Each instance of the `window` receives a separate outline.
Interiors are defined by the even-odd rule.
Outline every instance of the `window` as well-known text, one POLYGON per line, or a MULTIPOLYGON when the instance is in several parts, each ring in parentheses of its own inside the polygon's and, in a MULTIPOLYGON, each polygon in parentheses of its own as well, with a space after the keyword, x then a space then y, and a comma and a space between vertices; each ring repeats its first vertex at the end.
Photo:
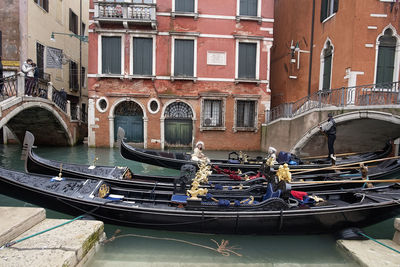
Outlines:
POLYGON ((322 22, 326 19, 333 15, 333 14, 337 13, 339 4, 339 0, 322 0, 321 3, 321 14, 320 21, 322 22))
POLYGON ((236 107, 236 127, 249 128, 255 128, 255 124, 256 110, 255 112, 256 105, 256 101, 248 100, 237 100, 236 107))
POLYGON ((47 0, 34 0, 34 2, 44 9, 47 12, 49 12, 49 1, 47 0))
POLYGON ((36 43, 36 62, 39 73, 39 78, 43 78, 44 68, 44 54, 45 46, 39 43, 36 43))
POLYGON ((187 77, 194 77, 194 40, 175 39, 174 46, 174 76, 187 77))
POLYGON ((69 30, 74 33, 77 34, 78 34, 78 17, 70 8, 69 11, 69 30))
POLYGON ((322 90, 329 90, 331 86, 331 77, 332 63, 333 47, 330 42, 329 40, 326 44, 326 48, 323 51, 323 73, 322 90))
POLYGON ((222 117, 223 109, 223 102, 220 100, 209 99, 205 99, 203 103, 203 119, 202 126, 205 127, 222 127, 223 125, 222 117))
POLYGON ((72 61, 70 61, 69 68, 69 85, 70 89, 74 90, 78 90, 79 89, 78 74, 78 64, 72 61))
POLYGON ((195 0, 175 0, 175 11, 178 12, 195 12, 195 0))
POLYGON ((257 11, 258 7, 258 0, 240 0, 240 8, 239 15, 242 16, 256 16, 258 15, 257 11))
POLYGON ((83 87, 85 87, 86 73, 85 67, 81 67, 81 87, 85 88, 83 87))
POLYGON ((243 43, 239 42, 238 68, 238 78, 241 79, 256 79, 257 77, 256 73, 257 51, 257 43, 243 43))
POLYGON ((377 65, 376 74, 376 84, 387 83, 392 83, 393 81, 395 66, 394 61, 395 63, 395 58, 397 39, 393 35, 393 31, 389 28, 384 31, 383 37, 382 35, 378 40, 379 44, 378 51, 377 65))
POLYGON ((81 35, 85 35, 86 26, 85 23, 82 22, 81 24, 82 30, 81 31, 81 35))
POLYGON ((102 36, 102 70, 101 70, 103 74, 121 74, 121 37, 110 37, 102 36))
POLYGON ((133 37, 133 74, 138 75, 152 75, 153 66, 153 39, 151 38, 139 38, 135 37, 134 39, 133 37))

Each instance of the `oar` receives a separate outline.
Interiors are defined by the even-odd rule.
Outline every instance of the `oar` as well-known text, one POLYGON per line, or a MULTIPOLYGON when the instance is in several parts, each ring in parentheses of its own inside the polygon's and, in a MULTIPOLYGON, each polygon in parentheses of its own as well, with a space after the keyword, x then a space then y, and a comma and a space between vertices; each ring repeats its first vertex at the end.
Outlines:
MULTIPOLYGON (((360 167, 361 166, 345 167, 336 167, 332 166, 332 170, 348 170, 359 169, 360 167)), ((290 172, 292 172, 294 174, 298 174, 300 173, 296 173, 294 172, 301 171, 305 171, 307 170, 311 172, 312 171, 317 171, 321 169, 291 169, 290 172)), ((369 165, 368 168, 378 167, 377 166, 377 165, 369 165)))
MULTIPOLYGON (((340 157, 354 155, 359 154, 366 153, 368 152, 352 152, 350 153, 351 152, 347 153, 335 154, 336 157, 340 157)), ((326 158, 329 156, 327 155, 322 155, 320 156, 313 156, 305 157, 301 157, 302 161, 304 159, 313 159, 322 158, 326 158)))
POLYGON ((315 184, 319 183, 323 184, 334 183, 399 183, 400 181, 400 179, 384 179, 380 180, 346 180, 328 181, 312 181, 294 182, 290 182, 290 184, 315 184))
POLYGON ((383 161, 391 159, 396 159, 400 158, 400 156, 394 156, 396 157, 392 157, 377 159, 373 160, 356 162, 344 164, 329 166, 321 168, 316 169, 312 169, 306 170, 296 173, 297 174, 305 173, 314 171, 319 170, 323 170, 334 169, 338 167, 343 167, 355 165, 357 164, 358 165, 362 163, 365 164, 375 162, 383 161))

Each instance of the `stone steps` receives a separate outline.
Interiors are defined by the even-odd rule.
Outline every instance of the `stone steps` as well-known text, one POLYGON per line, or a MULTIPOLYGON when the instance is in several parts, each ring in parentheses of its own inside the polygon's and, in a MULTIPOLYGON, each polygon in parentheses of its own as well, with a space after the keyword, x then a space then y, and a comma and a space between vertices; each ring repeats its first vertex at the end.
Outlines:
MULTIPOLYGON (((57 228, 17 243, 7 248, 0 249, 0 266, 16 266, 20 267, 25 266, 29 267, 36 266, 52 266, 56 267, 69 266, 82 266, 88 262, 97 250, 99 245, 99 241, 105 237, 103 222, 97 221, 77 220, 57 228)), ((8 218, 0 220, 0 238, 1 246, 13 240, 18 240, 70 221, 63 219, 46 219, 45 210, 41 208, 16 208, 0 207, 0 218, 8 218)))
MULTIPOLYGON (((338 240, 337 242, 338 246, 348 253, 356 262, 362 266, 367 266, 376 267, 374 266, 396 267, 400 266, 400 254, 386 247, 371 240, 338 240)), ((394 236, 392 240, 376 240, 400 252, 400 218, 396 218, 394 223, 395 231, 396 229, 394 236)))

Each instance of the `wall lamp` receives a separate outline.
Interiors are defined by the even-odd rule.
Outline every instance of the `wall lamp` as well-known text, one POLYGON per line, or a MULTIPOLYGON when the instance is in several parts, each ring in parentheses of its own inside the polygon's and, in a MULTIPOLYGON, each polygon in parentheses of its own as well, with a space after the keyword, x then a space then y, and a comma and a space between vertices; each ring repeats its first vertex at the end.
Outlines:
POLYGON ((70 37, 74 37, 78 39, 83 42, 88 42, 88 36, 79 35, 71 33, 70 35, 70 33, 66 33, 52 32, 50 40, 55 41, 55 36, 56 34, 61 35, 66 35, 70 37))
POLYGON ((296 52, 297 54, 297 69, 301 68, 300 67, 300 53, 310 53, 310 51, 301 50, 299 46, 299 42, 295 42, 297 43, 294 45, 293 44, 293 39, 290 47, 291 53, 290 51, 291 57, 291 63, 296 63, 295 54, 296 52))

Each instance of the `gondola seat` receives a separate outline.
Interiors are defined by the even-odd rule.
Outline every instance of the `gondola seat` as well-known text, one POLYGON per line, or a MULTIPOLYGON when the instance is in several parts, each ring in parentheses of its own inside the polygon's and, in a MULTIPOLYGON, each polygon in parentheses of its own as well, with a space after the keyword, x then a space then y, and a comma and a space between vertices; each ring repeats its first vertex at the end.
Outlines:
POLYGON ((171 203, 179 205, 182 205, 187 203, 187 200, 188 196, 186 195, 173 194, 171 198, 171 203))
POLYGON ((262 200, 263 201, 264 201, 271 198, 279 198, 281 195, 282 192, 279 188, 277 191, 273 191, 273 187, 272 183, 269 183, 267 186, 267 190, 265 194, 263 195, 262 200))

